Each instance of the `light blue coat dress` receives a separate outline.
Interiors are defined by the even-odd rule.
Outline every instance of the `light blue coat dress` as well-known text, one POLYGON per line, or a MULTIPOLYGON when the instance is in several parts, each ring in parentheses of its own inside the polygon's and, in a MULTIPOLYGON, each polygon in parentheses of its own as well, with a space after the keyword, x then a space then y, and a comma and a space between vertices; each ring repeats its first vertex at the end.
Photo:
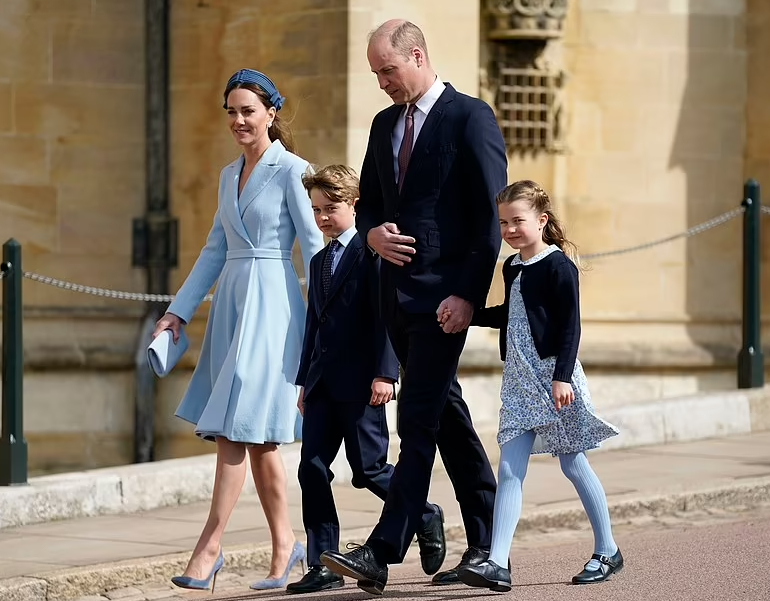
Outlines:
POLYGON ((176 416, 195 424, 195 433, 206 440, 221 437, 244 443, 293 443, 300 417, 296 405, 299 389, 294 383, 300 360, 306 311, 299 281, 291 260, 293 242, 298 237, 307 275, 311 257, 323 247, 323 238, 315 223, 310 201, 300 179, 309 164, 285 149, 279 141, 274 141, 252 172, 239 199, 238 189, 243 157, 225 167, 220 176, 217 211, 206 244, 189 275, 167 310, 189 323, 207 293, 217 281, 199 360, 186 393, 176 411, 176 416))

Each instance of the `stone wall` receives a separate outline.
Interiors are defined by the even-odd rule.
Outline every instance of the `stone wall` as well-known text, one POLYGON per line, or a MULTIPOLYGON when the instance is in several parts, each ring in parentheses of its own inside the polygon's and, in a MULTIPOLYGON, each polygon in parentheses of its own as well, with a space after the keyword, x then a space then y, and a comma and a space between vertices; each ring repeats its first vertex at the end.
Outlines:
POLYGON ((348 55, 349 71, 347 137, 347 161, 358 170, 364 157, 371 121, 376 113, 390 105, 391 101, 377 85, 376 75, 372 74, 366 56, 368 33, 385 21, 392 18, 405 18, 417 24, 424 32, 432 65, 440 77, 460 91, 472 95, 478 95, 479 33, 480 5, 478 0, 464 0, 460 2, 448 2, 441 0, 393 0, 385 3, 380 0, 349 0, 348 55))
MULTIPOLYGON (((107 0, 77 0, 45 1, 5 0, 0 21, 0 157, 0 238, 17 237, 24 245, 25 268, 103 286, 133 289, 142 286, 141 275, 125 267, 130 265, 130 219, 142 213, 144 164, 142 2, 114 2, 107 0)), ((51 309, 56 313, 65 308, 110 306, 108 301, 52 291, 41 286, 26 286, 25 305, 51 309)))
MULTIPOLYGON (((142 290, 144 276, 130 267, 130 222, 144 210, 144 87, 142 1, 92 0, 5 0, 0 23, 0 240, 14 237, 22 243, 25 269, 82 283, 125 290, 142 290)), ((137 307, 90 296, 78 295, 27 282, 24 286, 25 322, 25 356, 30 369, 25 379, 25 418, 32 467, 93 464, 122 461, 131 456, 128 441, 131 424, 131 375, 121 370, 132 357, 137 307), (104 367, 98 374, 80 371, 87 365, 104 367), (36 371, 64 366, 68 371, 36 371)))
MULTIPOLYGON (((747 82, 748 98, 746 108, 746 137, 744 177, 757 179, 763 187, 763 203, 770 206, 770 63, 766 60, 770 53, 770 3, 760 0, 747 0, 746 35, 748 53, 747 74, 747 82)), ((770 313, 770 274, 765 267, 762 290, 763 296, 763 312, 770 313)), ((766 217, 763 221, 764 230, 763 261, 766 266, 770 261, 770 238, 767 233, 770 229, 770 221, 766 217)), ((770 355, 766 349, 765 359, 770 355)), ((764 339, 770 340, 767 333, 764 339)))
MULTIPOLYGON (((677 233, 739 205, 741 196, 744 164, 747 65, 745 1, 741 0, 581 0, 570 3, 564 53, 568 80, 569 133, 565 185, 560 198, 569 230, 583 253, 600 252, 642 243, 677 233)), ((704 234, 620 257, 593 261, 583 280, 584 347, 589 361, 624 366, 691 367, 734 362, 739 343, 741 232, 739 219, 704 234)))

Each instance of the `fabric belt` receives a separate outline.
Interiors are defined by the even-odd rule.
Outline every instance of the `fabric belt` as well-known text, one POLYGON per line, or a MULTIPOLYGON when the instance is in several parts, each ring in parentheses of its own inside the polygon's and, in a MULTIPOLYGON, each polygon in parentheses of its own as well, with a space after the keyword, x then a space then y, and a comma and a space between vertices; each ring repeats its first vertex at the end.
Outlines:
POLYGON ((244 249, 228 250, 226 256, 227 260, 256 258, 254 259, 270 259, 291 260, 292 256, 292 252, 289 250, 252 248, 250 249, 244 249))

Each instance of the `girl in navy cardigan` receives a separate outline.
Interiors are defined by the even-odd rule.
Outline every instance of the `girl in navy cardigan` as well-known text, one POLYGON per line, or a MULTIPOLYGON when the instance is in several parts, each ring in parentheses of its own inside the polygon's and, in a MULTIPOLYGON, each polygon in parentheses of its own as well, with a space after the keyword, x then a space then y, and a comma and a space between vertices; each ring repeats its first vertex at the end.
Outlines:
POLYGON ((501 391, 502 404, 498 437, 501 448, 491 547, 488 561, 461 569, 458 576, 466 584, 503 592, 511 590, 511 581, 508 557, 522 505, 522 485, 531 452, 558 455, 562 471, 575 486, 593 529, 595 541, 594 554, 583 570, 571 579, 574 584, 601 582, 623 567, 623 558, 613 538, 605 491, 589 464, 584 451, 598 447, 600 442, 618 433, 614 427, 594 415, 585 375, 577 356, 580 334, 578 268, 564 251, 574 254, 575 248, 565 237, 561 226, 552 211, 549 196, 535 181, 523 180, 506 187, 497 198, 502 239, 519 252, 504 262, 505 304, 476 311, 472 324, 500 329, 501 358, 505 361, 501 391))

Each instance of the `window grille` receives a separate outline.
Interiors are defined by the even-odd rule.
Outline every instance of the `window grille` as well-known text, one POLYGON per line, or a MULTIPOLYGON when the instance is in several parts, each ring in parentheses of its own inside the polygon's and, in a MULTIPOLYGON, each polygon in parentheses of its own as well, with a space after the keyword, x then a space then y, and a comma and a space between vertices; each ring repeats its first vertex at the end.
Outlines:
POLYGON ((528 68, 512 68, 502 67, 499 73, 498 99, 496 103, 499 124, 509 149, 559 151, 563 149, 561 120, 562 112, 561 91, 563 75, 559 72, 528 68))

